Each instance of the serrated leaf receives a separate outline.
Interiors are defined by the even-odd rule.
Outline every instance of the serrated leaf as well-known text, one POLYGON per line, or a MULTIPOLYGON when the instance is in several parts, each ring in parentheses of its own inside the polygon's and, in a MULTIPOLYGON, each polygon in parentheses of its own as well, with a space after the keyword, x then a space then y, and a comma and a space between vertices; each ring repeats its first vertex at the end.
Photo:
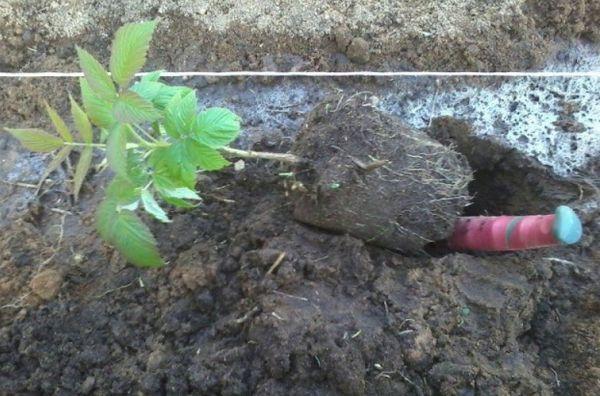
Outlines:
POLYGON ((50 134, 42 130, 33 128, 31 129, 13 129, 5 128, 8 132, 20 141, 23 146, 32 151, 37 152, 51 152, 63 146, 63 141, 58 137, 50 134))
POLYGON ((142 76, 140 81, 143 82, 158 82, 159 79, 164 70, 156 70, 158 71, 151 72, 142 76))
POLYGON ((148 162, 154 167, 154 177, 158 176, 177 184, 190 188, 194 188, 196 181, 196 166, 190 161, 186 146, 183 141, 177 141, 168 147, 156 149, 151 155, 148 162))
POLYGON ((171 222, 166 213, 160 206, 153 196, 151 192, 144 188, 141 193, 141 199, 143 206, 145 210, 159 221, 167 223, 171 222))
POLYGON ((93 56, 83 49, 79 47, 76 47, 80 65, 91 90, 101 99, 111 102, 116 98, 116 89, 110 77, 106 71, 98 61, 93 56))
POLYGON ((52 122, 57 132, 62 138, 65 142, 73 142, 73 138, 69 130, 64 121, 56 111, 46 102, 44 102, 45 107, 48 115, 52 122))
POLYGON ((119 205, 117 207, 117 211, 119 212, 123 210, 125 210, 134 211, 138 209, 140 200, 138 199, 137 199, 131 203, 119 205))
POLYGON ((123 123, 131 123, 136 124, 144 122, 151 122, 160 118, 160 112, 154 108, 151 102, 144 100, 141 96, 134 92, 130 91, 125 91, 119 95, 118 99, 115 103, 113 109, 113 116, 119 121, 123 123))
POLYGON ((164 169, 159 169, 152 174, 153 178, 154 184, 158 192, 163 200, 168 203, 174 206, 182 208, 192 208, 196 206, 195 205, 184 200, 184 199, 172 197, 168 192, 176 189, 181 187, 181 181, 177 179, 173 179, 164 169))
POLYGON ((106 189, 106 198, 113 200, 119 205, 126 205, 139 199, 139 192, 136 185, 129 180, 129 179, 117 176, 110 183, 106 189))
POLYGON ((193 91, 191 88, 183 86, 172 86, 166 85, 161 83, 161 88, 156 96, 154 97, 153 102, 159 109, 164 109, 174 96, 179 93, 182 97, 193 91))
POLYGON ((106 153, 107 160, 110 167, 117 175, 127 179, 127 161, 126 138, 127 131, 125 126, 120 124, 114 127, 110 132, 107 140, 106 153))
POLYGON ((136 93, 140 96, 147 101, 151 102, 159 93, 163 85, 162 83, 150 81, 141 81, 134 84, 130 89, 132 91, 136 93))
POLYGON ((198 204, 193 204, 189 202, 182 199, 168 197, 161 194, 161 198, 167 203, 176 207, 186 209, 190 209, 194 208, 198 206, 198 204))
POLYGON ((126 87, 129 82, 145 63, 150 41, 156 25, 156 21, 149 21, 140 23, 129 23, 119 28, 116 32, 112 47, 110 62, 110 69, 113 79, 122 87, 126 87))
POLYGON ((197 115, 194 126, 194 132, 193 137, 200 143, 212 148, 220 148, 228 144, 237 137, 240 129, 240 118, 228 109, 215 107, 206 110, 197 115))
POLYGON ((93 143, 93 135, 92 126, 86 114, 72 97, 73 96, 69 95, 71 107, 71 111, 74 123, 84 143, 93 143))
POLYGON ((117 205, 116 201, 107 197, 107 198, 98 205, 96 212, 96 228, 102 239, 109 243, 113 244, 113 230, 115 219, 117 213, 116 209, 117 205))
POLYGON ((150 177, 142 153, 130 149, 127 153, 127 173, 128 179, 134 186, 141 187, 146 185, 150 181, 150 177))
POLYGON ((197 100, 195 91, 192 91, 183 96, 178 92, 169 102, 165 108, 163 124, 167 133, 174 138, 179 138, 180 136, 184 136, 190 132, 193 125, 196 113, 197 104, 197 100))
POLYGON ((187 199, 198 200, 202 200, 202 198, 194 191, 186 187, 176 187, 178 188, 166 189, 161 189, 161 193, 165 196, 171 198, 187 199))
POLYGON ((82 151, 78 162, 76 166, 75 172, 73 180, 73 190, 74 200, 77 201, 78 199, 80 190, 82 186, 84 180, 90 168, 93 152, 93 147, 85 147, 82 151))
POLYGON ((102 238, 114 246, 124 256, 126 260, 137 266, 147 268, 163 267, 164 263, 157 248, 157 243, 149 229, 132 211, 126 210, 117 211, 117 203, 113 200, 107 199, 98 206, 96 217, 96 222, 97 228, 102 238))
POLYGON ((48 176, 59 167, 61 163, 65 160, 72 150, 74 146, 64 146, 54 157, 42 175, 39 182, 38 181, 38 186, 41 186, 48 176))
POLYGON ((212 171, 219 170, 231 164, 218 151, 209 147, 196 142, 188 138, 185 142, 189 158, 195 165, 206 171, 212 171))
POLYGON ((84 107, 88 116, 92 123, 101 128, 110 129, 116 122, 112 114, 112 104, 103 100, 93 93, 86 79, 82 78, 80 80, 81 95, 84 107))

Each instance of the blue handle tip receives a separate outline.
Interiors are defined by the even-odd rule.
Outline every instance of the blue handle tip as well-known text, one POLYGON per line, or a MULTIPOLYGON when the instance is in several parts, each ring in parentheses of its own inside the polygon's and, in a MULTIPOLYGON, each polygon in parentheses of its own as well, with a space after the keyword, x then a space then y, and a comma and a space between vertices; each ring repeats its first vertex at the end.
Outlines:
POLYGON ((582 236, 582 225, 580 219, 570 207, 566 206, 559 206, 555 212, 555 220, 553 226, 553 235, 558 241, 564 244, 572 244, 578 242, 582 236))

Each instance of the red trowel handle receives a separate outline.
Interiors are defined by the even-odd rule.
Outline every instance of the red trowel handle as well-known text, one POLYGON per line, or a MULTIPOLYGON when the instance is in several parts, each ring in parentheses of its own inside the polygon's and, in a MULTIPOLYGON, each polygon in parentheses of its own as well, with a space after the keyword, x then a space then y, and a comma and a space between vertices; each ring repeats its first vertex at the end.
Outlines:
POLYGON ((500 251, 509 251, 529 249, 564 244, 571 244, 576 242, 581 238, 582 232, 581 222, 575 213, 569 207, 561 206, 552 214, 548 215, 477 217, 462 217, 457 220, 454 231, 448 242, 449 248, 459 250, 500 251))

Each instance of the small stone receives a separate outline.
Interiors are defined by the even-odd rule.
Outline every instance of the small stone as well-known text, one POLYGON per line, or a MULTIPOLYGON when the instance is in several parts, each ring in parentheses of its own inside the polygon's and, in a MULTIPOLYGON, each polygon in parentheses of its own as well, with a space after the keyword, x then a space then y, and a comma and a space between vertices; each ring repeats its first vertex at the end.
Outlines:
POLYGON ((48 269, 41 272, 35 276, 30 282, 30 286, 34 294, 38 296, 44 300, 50 300, 54 298, 58 294, 63 278, 61 274, 57 271, 52 269, 48 269))
POLYGON ((234 170, 237 172, 243 171, 245 168, 245 163, 243 160, 239 160, 234 163, 234 170))
POLYGON ((367 41, 361 38, 354 38, 350 44, 347 49, 346 54, 351 61, 359 64, 363 64, 368 62, 370 58, 369 45, 367 41))
POLYGON ((95 384, 95 378, 91 376, 88 376, 84 381, 81 386, 81 390, 80 388, 82 394, 86 394, 91 392, 95 384))
POLYGON ((155 371, 160 368, 165 361, 166 359, 166 355, 162 348, 157 349, 152 352, 151 352, 148 358, 146 366, 148 371, 155 371))

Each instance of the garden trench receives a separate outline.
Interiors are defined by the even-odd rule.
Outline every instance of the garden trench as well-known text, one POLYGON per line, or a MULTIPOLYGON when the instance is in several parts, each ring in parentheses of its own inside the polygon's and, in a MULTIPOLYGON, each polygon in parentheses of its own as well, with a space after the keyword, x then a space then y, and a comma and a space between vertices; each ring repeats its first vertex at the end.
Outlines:
MULTIPOLYGON (((92 213, 102 194, 108 176, 102 173, 89 176, 77 204, 68 196, 67 169, 56 171, 37 196, 28 185, 36 183, 49 158, 24 151, 4 133, 0 139, 0 394, 174 394, 272 395, 586 394, 599 389, 600 227, 593 187, 598 187, 597 88, 595 80, 469 79, 216 79, 194 78, 169 80, 199 89, 200 106, 221 105, 232 108, 245 121, 238 147, 277 152, 289 151, 309 112, 326 97, 348 98, 360 92, 380 109, 463 153, 476 173, 470 189, 474 204, 466 207, 466 214, 520 214, 550 210, 564 202, 584 210, 584 240, 576 246, 507 254, 464 254, 429 246, 427 254, 402 254, 294 221, 282 164, 248 159, 243 170, 199 175, 198 187, 205 204, 190 211, 171 211, 172 225, 151 224, 169 265, 163 269, 145 272, 128 265, 95 235, 92 213), (557 131, 530 127, 563 119, 557 131), (578 123, 584 126, 582 133, 559 130, 578 123), (579 110, 566 111, 568 101, 579 105, 579 110), (553 144, 538 145, 548 137, 553 144)), ((0 80, 1 125, 49 126, 39 100, 46 99, 67 115, 66 91, 77 92, 75 79, 0 80)), ((73 54, 66 50, 48 54, 43 31, 34 53, 19 42, 2 53, 12 55, 0 63, 12 69, 73 69, 73 54)), ((594 47, 578 46, 544 56, 547 68, 599 67, 594 47)), ((286 47, 292 54, 272 58, 277 68, 293 67, 305 49, 286 47)), ((567 36, 575 34, 547 14, 543 27, 567 36)), ((486 64, 504 68, 482 40, 479 53, 486 64)), ((182 52, 170 54, 174 65, 184 67, 194 52, 183 47, 182 52)), ((390 67, 394 59, 375 54, 367 66, 390 67)), ((450 50, 456 65, 466 66, 463 52, 450 50)), ((156 66, 173 66, 156 52, 151 60, 156 66)), ((407 56, 435 67, 438 58, 407 56)), ((420 41, 409 51, 422 52, 429 44, 420 41)), ((69 38, 59 38, 57 47, 72 45, 69 38)), ((572 27, 593 37, 590 27, 572 27)), ((220 61, 205 60, 204 66, 218 67, 220 61)), ((335 49, 328 56, 346 62, 335 49)), ((90 45, 102 47, 88 35, 90 45)))

